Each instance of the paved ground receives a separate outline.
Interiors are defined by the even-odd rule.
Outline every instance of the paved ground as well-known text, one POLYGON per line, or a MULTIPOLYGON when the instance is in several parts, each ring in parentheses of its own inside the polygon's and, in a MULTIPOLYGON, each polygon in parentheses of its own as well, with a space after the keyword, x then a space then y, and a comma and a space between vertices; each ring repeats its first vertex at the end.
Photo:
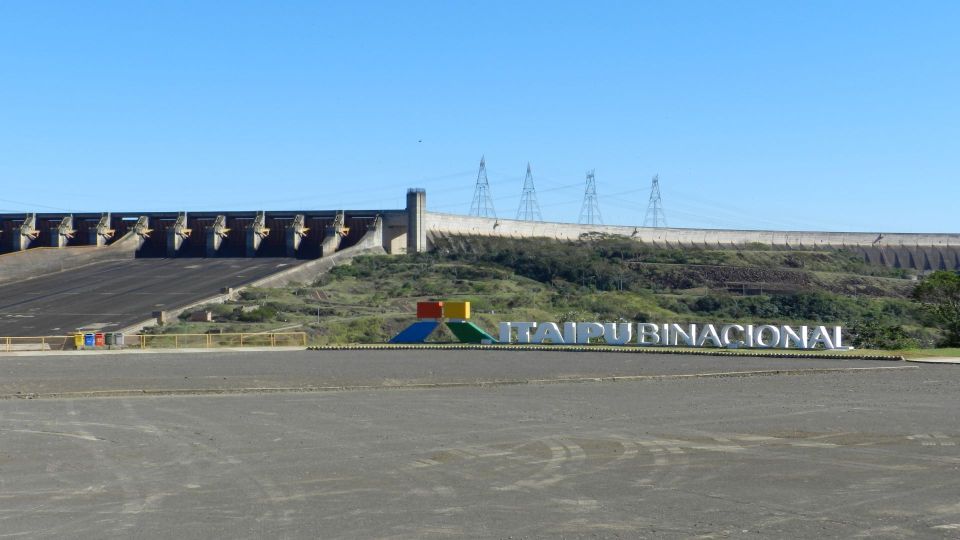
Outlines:
POLYGON ((216 294, 224 287, 235 287, 263 277, 289 265, 299 263, 296 259, 265 258, 261 259, 234 258, 224 259, 185 258, 181 259, 142 259, 99 263, 22 282, 0 285, 0 336, 65 335, 80 327, 118 329, 149 318, 153 311, 175 307, 216 294))
POLYGON ((0 358, 0 378, 7 389, 58 391, 164 385, 202 378, 201 388, 236 378, 235 389, 261 382, 346 383, 541 378, 593 373, 682 374, 778 368, 801 374, 447 388, 127 398, 0 400, 0 538, 394 538, 469 537, 496 538, 856 538, 954 538, 960 536, 960 368, 947 365, 906 366, 890 362, 739 359, 685 356, 464 353, 442 359, 422 352, 342 353, 318 352, 195 356, 147 355, 112 357, 0 358), (824 372, 825 366, 887 369, 824 372))
POLYGON ((904 366, 903 362, 826 359, 777 359, 754 357, 725 357, 652 354, 491 351, 453 351, 421 350, 399 351, 300 351, 278 352, 239 352, 103 354, 75 354, 68 356, 0 356, 0 397, 18 394, 134 390, 181 390, 336 387, 349 386, 384 386, 519 381, 549 379, 574 379, 594 377, 672 375, 806 369, 877 368, 904 366))

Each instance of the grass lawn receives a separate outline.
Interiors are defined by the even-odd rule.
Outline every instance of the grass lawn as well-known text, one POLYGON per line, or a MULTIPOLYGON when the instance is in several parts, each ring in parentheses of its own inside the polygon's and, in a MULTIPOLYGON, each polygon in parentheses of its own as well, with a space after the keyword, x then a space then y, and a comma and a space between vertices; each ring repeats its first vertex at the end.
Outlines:
POLYGON ((933 348, 931 349, 912 349, 896 351, 887 351, 892 353, 901 355, 908 358, 928 358, 939 357, 960 358, 960 348, 933 348))

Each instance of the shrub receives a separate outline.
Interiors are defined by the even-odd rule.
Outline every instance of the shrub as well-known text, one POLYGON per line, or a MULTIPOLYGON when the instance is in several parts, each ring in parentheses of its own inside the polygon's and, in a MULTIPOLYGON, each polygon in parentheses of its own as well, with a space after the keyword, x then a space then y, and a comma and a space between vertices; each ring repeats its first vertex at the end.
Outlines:
POLYGON ((887 325, 874 321, 865 321, 856 324, 850 329, 853 345, 858 348, 877 349, 903 349, 918 348, 921 344, 915 337, 911 335, 900 325, 887 325))
POLYGON ((239 299, 246 301, 254 301, 261 300, 267 298, 268 294, 266 291, 259 290, 253 289, 247 289, 239 292, 239 299))
POLYGON ((913 293, 914 298, 925 306, 946 333, 945 345, 950 346, 960 345, 960 274, 948 271, 938 271, 931 274, 918 284, 913 293))
POLYGON ((238 315, 238 320, 245 322, 253 322, 253 323, 270 321, 277 317, 277 311, 271 307, 267 306, 262 306, 250 311, 242 312, 238 315))

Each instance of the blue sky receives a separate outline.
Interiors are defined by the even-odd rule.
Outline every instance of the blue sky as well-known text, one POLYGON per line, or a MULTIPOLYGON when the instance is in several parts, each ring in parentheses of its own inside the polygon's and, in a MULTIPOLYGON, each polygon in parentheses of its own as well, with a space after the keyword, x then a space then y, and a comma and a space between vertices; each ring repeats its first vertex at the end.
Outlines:
POLYGON ((402 207, 406 187, 426 187, 431 210, 467 213, 479 160, 484 154, 499 216, 516 215, 526 163, 531 162, 545 220, 577 221, 586 170, 595 168, 600 206, 605 223, 642 224, 652 175, 659 173, 669 225, 697 227, 959 232, 960 168, 960 2, 706 2, 292 2, 108 1, 62 2, 6 0, 0 3, 0 211, 214 210, 402 207))

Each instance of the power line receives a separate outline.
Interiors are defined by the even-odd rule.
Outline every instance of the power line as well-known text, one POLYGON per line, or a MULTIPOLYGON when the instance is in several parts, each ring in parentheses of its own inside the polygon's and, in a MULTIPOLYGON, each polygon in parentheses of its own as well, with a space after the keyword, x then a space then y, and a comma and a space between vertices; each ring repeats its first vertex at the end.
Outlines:
POLYGON ((535 190, 530 163, 528 163, 524 181, 522 194, 516 217, 517 220, 538 221, 542 221, 542 217, 535 190))
POLYGON ((490 192, 489 182, 487 176, 485 162, 485 157, 482 156, 479 169, 473 199, 471 204, 470 215, 474 216, 491 217, 497 218, 490 192))
POLYGON ((65 208, 49 206, 41 204, 28 202, 11 200, 7 199, 0 199, 0 203, 1 202, 19 205, 26 208, 39 208, 49 210, 59 211, 66 212, 70 212, 70 210, 65 208))

